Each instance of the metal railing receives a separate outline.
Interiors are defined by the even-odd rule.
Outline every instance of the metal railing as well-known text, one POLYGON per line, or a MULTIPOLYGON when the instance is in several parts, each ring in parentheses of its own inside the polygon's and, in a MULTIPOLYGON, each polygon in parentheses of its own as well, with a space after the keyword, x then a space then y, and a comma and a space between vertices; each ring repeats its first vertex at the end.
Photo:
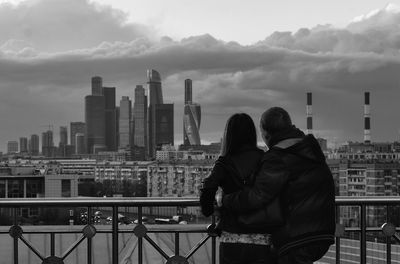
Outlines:
MULTIPOLYGON (((189 258, 211 238, 211 263, 216 264, 217 243, 216 236, 206 225, 169 225, 164 227, 160 225, 156 230, 149 229, 150 225, 145 225, 142 221, 143 207, 162 207, 171 206, 184 207, 192 206, 199 207, 199 200, 194 198, 90 198, 34 199, 0 199, 0 208, 11 208, 13 215, 13 225, 6 231, 0 231, 3 235, 7 233, 13 238, 13 264, 19 264, 19 243, 23 243, 45 264, 63 264, 65 259, 82 243, 86 240, 86 263, 93 264, 92 240, 97 233, 107 233, 111 234, 112 245, 111 250, 113 264, 119 263, 119 251, 118 236, 122 233, 132 233, 138 238, 137 255, 138 263, 143 264, 143 242, 148 243, 165 259, 165 263, 170 264, 178 263, 187 264, 189 258), (29 231, 24 230, 25 227, 18 224, 17 209, 28 207, 57 207, 83 207, 87 209, 87 223, 81 230, 61 228, 54 230, 41 230, 33 228, 29 231), (112 223, 111 230, 97 230, 91 219, 93 208, 108 207, 112 209, 112 223), (118 210, 123 207, 132 207, 137 208, 137 214, 138 222, 132 230, 120 229, 118 223, 118 210), (57 257, 55 253, 55 234, 63 234, 65 233, 77 233, 82 235, 64 252, 57 257), (48 234, 50 238, 50 256, 44 256, 30 241, 25 238, 24 234, 48 234), (169 255, 147 234, 152 233, 174 233, 174 253, 169 255), (204 237, 184 255, 180 255, 180 237, 181 233, 206 233, 204 237)), ((391 236, 395 239, 400 238, 396 233, 396 226, 391 224, 388 218, 391 206, 400 206, 400 197, 336 197, 337 218, 336 237, 336 263, 340 263, 341 251, 341 240, 347 232, 359 233, 360 247, 360 264, 367 264, 367 232, 382 232, 386 238, 386 263, 391 263, 391 236), (368 206, 383 206, 386 211, 386 220, 384 226, 367 227, 367 210, 368 206), (346 206, 359 207, 359 225, 355 227, 346 227, 341 223, 340 208, 346 206)), ((215 225, 215 218, 210 221, 215 225)))

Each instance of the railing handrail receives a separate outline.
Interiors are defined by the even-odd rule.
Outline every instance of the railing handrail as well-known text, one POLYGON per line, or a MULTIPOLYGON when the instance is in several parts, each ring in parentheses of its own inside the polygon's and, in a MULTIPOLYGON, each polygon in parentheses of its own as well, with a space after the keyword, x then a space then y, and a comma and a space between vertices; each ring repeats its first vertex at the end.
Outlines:
MULTIPOLYGON (((107 198, 99 197, 79 197, 75 198, 0 198, 0 207, 12 207, 35 206, 58 206, 62 204, 66 206, 200 206, 199 197, 123 197, 125 198, 117 197, 105 197, 107 198)), ((336 205, 381 205, 400 204, 400 196, 364 196, 360 197, 350 196, 336 196, 336 205)))

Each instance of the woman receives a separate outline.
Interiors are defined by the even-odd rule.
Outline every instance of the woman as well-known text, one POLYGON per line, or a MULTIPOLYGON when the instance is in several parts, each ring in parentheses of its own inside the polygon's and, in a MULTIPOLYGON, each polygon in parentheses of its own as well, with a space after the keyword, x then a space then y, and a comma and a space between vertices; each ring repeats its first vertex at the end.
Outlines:
MULTIPOLYGON (((223 138, 221 154, 218 160, 217 160, 211 173, 204 181, 200 196, 200 201, 202 213, 206 216, 214 214, 215 196, 219 187, 222 189, 223 193, 230 193, 235 192, 245 187, 247 179, 256 171, 261 158, 263 155, 263 151, 257 148, 257 139, 255 126, 250 116, 244 113, 238 113, 229 118, 226 125, 223 138)), ((237 222, 237 215, 227 211, 221 210, 220 222, 217 227, 221 230, 220 241, 220 264, 265 264, 276 263, 276 259, 271 252, 271 239, 269 234, 264 234, 256 230, 250 230, 237 222)))

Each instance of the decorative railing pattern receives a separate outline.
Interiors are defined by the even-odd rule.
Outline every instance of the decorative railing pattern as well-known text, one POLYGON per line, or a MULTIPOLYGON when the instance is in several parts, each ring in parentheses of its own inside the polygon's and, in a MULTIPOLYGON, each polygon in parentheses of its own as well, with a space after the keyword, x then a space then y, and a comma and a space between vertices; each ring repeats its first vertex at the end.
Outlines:
MULTIPOLYGON (((119 264, 119 246, 118 234, 130 232, 138 238, 137 255, 138 263, 143 263, 143 244, 147 243, 155 249, 165 260, 166 264, 189 264, 189 258, 211 238, 211 263, 216 264, 217 245, 216 234, 213 234, 210 227, 195 225, 168 225, 167 229, 161 226, 156 230, 149 230, 142 220, 142 211, 143 207, 190 206, 199 206, 198 198, 95 198, 91 199, 81 198, 66 198, 62 199, 0 199, 0 208, 11 208, 13 213, 13 224, 7 231, 0 231, 2 234, 8 233, 13 240, 13 260, 9 263, 19 264, 19 243, 23 243, 45 264, 64 264, 64 260, 81 244, 86 240, 86 263, 93 264, 92 241, 98 233, 110 233, 112 242, 111 253, 112 264, 119 264), (18 224, 16 209, 27 207, 86 207, 88 216, 92 215, 93 208, 108 207, 112 209, 112 223, 111 230, 97 230, 90 216, 87 224, 81 229, 64 229, 60 226, 60 230, 28 231, 32 233, 50 234, 50 256, 44 256, 24 235, 24 227, 18 224), (123 207, 133 207, 137 208, 138 223, 129 231, 120 229, 118 223, 118 209, 123 207), (174 251, 172 255, 167 254, 148 234, 152 232, 164 233, 174 233, 174 251), (61 255, 57 256, 55 252, 55 235, 64 233, 81 234, 61 255), (180 254, 180 237, 181 233, 206 233, 186 254, 180 254)), ((359 259, 361 264, 367 263, 367 232, 382 232, 386 239, 386 263, 392 263, 391 250, 392 238, 399 243, 400 237, 396 233, 396 226, 389 221, 390 207, 400 205, 400 197, 337 197, 336 201, 337 215, 336 240, 336 263, 340 263, 341 251, 340 242, 346 232, 358 233, 360 241, 360 254, 359 259), (383 226, 367 227, 367 210, 368 206, 383 206, 386 210, 386 222, 383 226), (355 227, 345 227, 340 220, 340 208, 344 206, 350 206, 359 207, 359 225, 355 227)), ((211 218, 211 224, 215 224, 215 219, 211 218)))

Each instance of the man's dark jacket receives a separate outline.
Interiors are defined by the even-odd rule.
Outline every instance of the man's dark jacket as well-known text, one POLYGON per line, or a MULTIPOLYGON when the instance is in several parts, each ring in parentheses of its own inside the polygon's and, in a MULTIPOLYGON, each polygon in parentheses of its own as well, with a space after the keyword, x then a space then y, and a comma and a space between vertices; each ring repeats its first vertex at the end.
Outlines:
POLYGON ((255 182, 252 188, 225 195, 223 199, 223 208, 238 213, 245 213, 263 207, 275 197, 281 195, 286 222, 284 226, 276 229, 273 233, 274 244, 278 249, 280 254, 285 254, 288 250, 304 246, 310 243, 325 243, 330 244, 334 243, 335 222, 334 183, 332 175, 317 140, 311 135, 305 136, 299 129, 293 128, 280 134, 278 137, 272 138, 270 142, 272 146, 263 156, 261 169, 256 176, 255 182))

